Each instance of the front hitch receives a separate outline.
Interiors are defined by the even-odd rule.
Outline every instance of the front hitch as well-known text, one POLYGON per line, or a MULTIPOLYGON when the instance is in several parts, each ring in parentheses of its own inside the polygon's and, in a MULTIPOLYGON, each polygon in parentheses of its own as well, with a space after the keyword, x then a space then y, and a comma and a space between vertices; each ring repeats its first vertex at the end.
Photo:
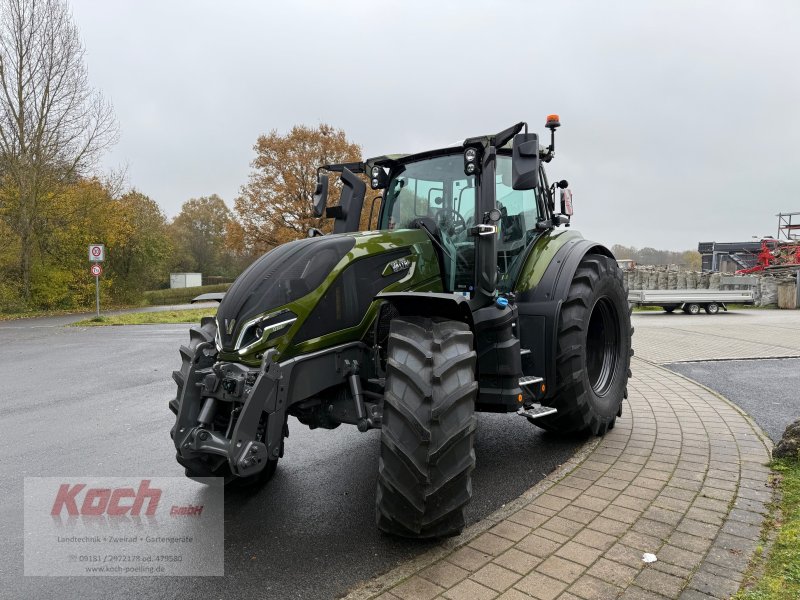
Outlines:
MULTIPOLYGON (((209 430, 215 405, 222 401, 229 400, 230 387, 220 386, 212 368, 204 367, 200 358, 204 357, 205 344, 199 344, 188 372, 180 400, 175 430, 174 441, 181 463, 193 470, 192 464, 205 455, 216 455, 227 460, 232 474, 241 477, 248 477, 256 474, 265 468, 270 457, 279 458, 285 418, 278 414, 277 398, 278 382, 282 376, 280 365, 273 361, 274 348, 265 354, 257 376, 251 388, 240 390, 244 398, 229 439, 223 432, 209 430), (266 411, 267 417, 266 444, 258 439, 258 431, 262 416, 266 411)), ((204 463, 196 470, 203 470, 204 463)))

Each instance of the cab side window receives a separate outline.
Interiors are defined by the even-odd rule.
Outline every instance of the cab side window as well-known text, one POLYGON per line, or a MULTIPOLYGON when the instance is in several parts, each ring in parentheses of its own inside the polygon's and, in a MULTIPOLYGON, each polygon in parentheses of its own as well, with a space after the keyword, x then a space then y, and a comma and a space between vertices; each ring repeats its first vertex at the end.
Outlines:
POLYGON ((507 156, 498 156, 496 176, 496 200, 498 208, 501 212, 501 219, 498 225, 498 238, 497 242, 498 266, 501 275, 507 273, 516 259, 523 251, 533 237, 539 216, 538 211, 538 204, 535 190, 514 190, 511 186, 511 158, 507 156))

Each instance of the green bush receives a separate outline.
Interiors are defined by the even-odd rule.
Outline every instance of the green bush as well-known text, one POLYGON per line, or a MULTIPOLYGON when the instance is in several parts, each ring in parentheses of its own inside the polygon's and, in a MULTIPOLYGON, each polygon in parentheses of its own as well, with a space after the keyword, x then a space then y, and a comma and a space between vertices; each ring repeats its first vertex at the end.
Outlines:
POLYGON ((73 273, 68 270, 55 267, 47 267, 41 264, 35 264, 32 270, 31 283, 31 295, 35 302, 35 307, 44 310, 68 310, 80 305, 82 298, 77 298, 72 289, 74 281, 73 273))
POLYGON ((200 294, 216 292, 225 292, 230 286, 230 284, 219 284, 185 288, 179 288, 148 291, 144 293, 145 301, 146 305, 168 305, 183 304, 187 303, 200 294))
POLYGON ((6 281, 0 281, 0 313, 13 314, 24 312, 27 308, 21 297, 21 293, 18 286, 14 282, 6 281))

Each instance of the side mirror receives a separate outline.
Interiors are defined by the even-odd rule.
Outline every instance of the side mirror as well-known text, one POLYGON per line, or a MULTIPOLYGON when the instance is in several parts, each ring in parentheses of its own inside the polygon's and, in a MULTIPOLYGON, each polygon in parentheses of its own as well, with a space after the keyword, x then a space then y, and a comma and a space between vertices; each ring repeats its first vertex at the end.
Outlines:
POLYGON ((538 135, 534 133, 521 133, 513 136, 512 157, 512 189, 517 190, 531 190, 539 187, 539 170, 540 164, 538 135))
POLYGON ((327 174, 318 174, 316 187, 313 197, 313 212, 316 217, 321 217, 324 215, 327 202, 329 179, 327 174))

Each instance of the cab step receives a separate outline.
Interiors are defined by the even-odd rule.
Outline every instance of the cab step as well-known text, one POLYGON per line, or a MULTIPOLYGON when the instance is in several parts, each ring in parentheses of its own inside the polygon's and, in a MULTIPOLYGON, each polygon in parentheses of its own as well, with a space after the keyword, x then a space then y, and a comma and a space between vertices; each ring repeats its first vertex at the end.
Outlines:
POLYGON ((557 413, 557 409, 553 407, 543 406, 540 404, 534 404, 528 408, 520 407, 517 412, 518 415, 526 417, 529 421, 546 416, 557 413))
POLYGON ((532 386, 536 386, 541 384, 545 381, 542 377, 532 376, 524 376, 519 379, 518 385, 523 388, 532 386))

